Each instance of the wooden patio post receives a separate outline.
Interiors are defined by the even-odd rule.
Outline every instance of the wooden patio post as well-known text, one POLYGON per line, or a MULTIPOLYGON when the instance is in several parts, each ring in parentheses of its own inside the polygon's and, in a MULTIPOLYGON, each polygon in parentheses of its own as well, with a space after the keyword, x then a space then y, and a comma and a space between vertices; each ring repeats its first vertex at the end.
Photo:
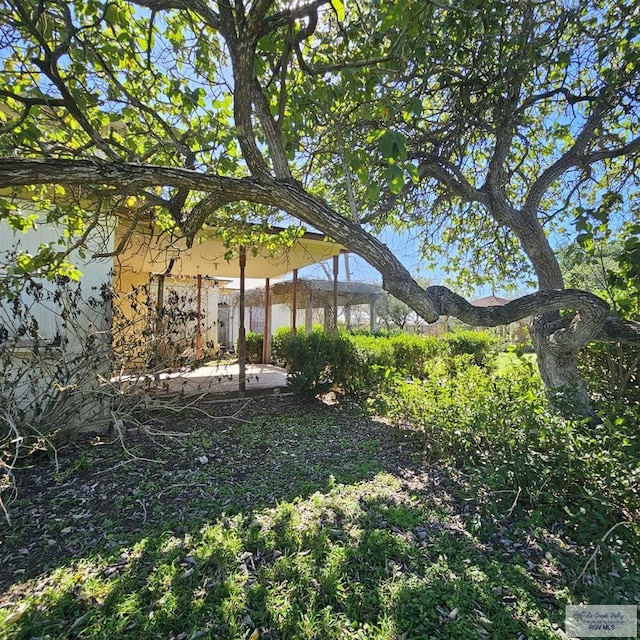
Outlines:
POLYGON ((333 332, 336 336, 338 332, 338 284, 339 262, 339 256, 333 256, 333 323, 333 332))
POLYGON ((202 331, 201 327, 202 313, 202 275, 198 273, 197 278, 197 315, 196 338, 196 360, 199 362, 202 358, 202 331))
POLYGON ((293 290, 292 294, 293 300, 292 333, 293 338, 297 335, 297 295, 298 273, 298 269, 293 269, 293 290))
POLYGON ((244 393, 246 389, 246 342, 245 319, 245 279, 246 257, 246 250, 241 246, 239 256, 240 278, 239 320, 238 345, 239 375, 239 392, 244 393))
POLYGON ((161 273, 158 277, 157 295, 156 312, 156 322, 155 333, 156 343, 159 339, 163 330, 163 320, 164 298, 164 291, 165 275, 161 273))
POLYGON ((266 277, 265 282, 264 311, 264 322, 263 339, 262 362, 263 364, 267 364, 269 359, 270 335, 270 316, 269 312, 270 308, 270 279, 266 277))

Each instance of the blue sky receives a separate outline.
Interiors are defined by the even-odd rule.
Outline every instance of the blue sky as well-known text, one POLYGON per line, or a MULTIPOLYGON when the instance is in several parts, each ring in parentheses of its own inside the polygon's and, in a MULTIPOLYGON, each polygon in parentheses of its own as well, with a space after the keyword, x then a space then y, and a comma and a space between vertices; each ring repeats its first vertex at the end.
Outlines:
MULTIPOLYGON (((379 237, 390 249, 414 277, 426 278, 434 284, 445 284, 446 274, 440 267, 435 270, 428 269, 420 256, 419 243, 407 232, 401 234, 389 229, 382 233, 379 237)), ((363 259, 354 254, 350 254, 350 267, 352 280, 368 282, 381 282, 381 274, 363 259)), ((489 285, 475 288, 469 297, 473 299, 494 293, 507 298, 513 297, 513 293, 508 294, 503 291, 492 289, 489 285)), ((319 265, 313 265, 299 271, 301 277, 318 278, 323 279, 327 277, 324 269, 319 265)), ((345 280, 344 261, 341 257, 339 265, 339 280, 345 280)), ((330 260, 326 265, 331 273, 332 267, 330 260)), ((283 279, 291 279, 291 274, 283 279)))

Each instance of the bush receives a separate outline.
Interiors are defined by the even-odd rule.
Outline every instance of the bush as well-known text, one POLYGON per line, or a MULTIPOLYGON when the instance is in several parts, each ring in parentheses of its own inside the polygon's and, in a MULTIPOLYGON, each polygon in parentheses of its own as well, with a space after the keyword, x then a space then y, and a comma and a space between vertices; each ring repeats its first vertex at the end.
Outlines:
POLYGON ((496 353, 501 345, 500 339, 485 332, 481 332, 468 330, 461 330, 443 335, 441 339, 448 347, 450 355, 454 357, 464 354, 469 354, 473 355, 477 365, 482 366, 487 365, 492 355, 496 353))
POLYGON ((380 328, 376 329, 376 331, 372 333, 369 328, 362 328, 356 327, 350 329, 346 332, 348 335, 355 336, 366 336, 387 338, 399 335, 403 333, 402 329, 396 328, 392 329, 380 328))
POLYGON ((603 343, 592 343, 579 353, 579 369, 584 378, 591 396, 597 406, 612 404, 619 409, 625 406, 637 406, 640 402, 640 345, 622 345, 618 343, 609 344, 603 343))
POLYGON ((348 393, 365 392, 372 394, 391 377, 424 379, 443 359, 451 369, 475 365, 485 365, 499 344, 497 339, 487 334, 468 331, 459 332, 443 338, 402 333, 388 337, 359 333, 343 332, 337 337, 314 328, 313 336, 317 336, 307 345, 305 341, 312 337, 300 333, 294 340, 288 327, 276 330, 272 343, 272 352, 274 360, 288 368, 300 389, 308 389, 308 393, 314 395, 322 391, 314 391, 317 383, 323 389, 337 386, 348 393), (312 350, 305 357, 305 349, 312 350))
POLYGON ((245 335, 246 345, 246 358, 248 363, 258 363, 262 362, 263 348, 263 335, 260 333, 248 331, 245 335))
POLYGON ((353 392, 372 391, 379 385, 390 370, 395 370, 393 351, 390 340, 369 334, 350 335, 350 334, 346 336, 354 351, 354 368, 349 378, 350 383, 349 390, 353 392))
POLYGON ((394 365, 401 374, 409 377, 422 378, 426 373, 430 362, 437 356, 443 354, 443 344, 438 338, 429 336, 419 336, 411 334, 401 334, 390 339, 391 346, 393 350, 394 360, 394 365))
POLYGON ((291 337, 291 328, 284 326, 276 329, 272 337, 271 346, 271 361, 277 364, 284 363, 284 342, 291 337))
MULTIPOLYGON (((285 343, 292 338, 292 327, 284 326, 276 329, 272 338, 271 345, 271 361, 275 364, 286 366, 284 353, 286 348, 285 343)), ((312 327, 312 334, 324 333, 324 327, 320 324, 314 323, 312 327)), ((297 327, 297 335, 306 335, 304 328, 297 327)))
POLYGON ((334 387, 348 387, 353 371, 357 370, 355 351, 350 342, 344 337, 340 335, 336 336, 315 330, 310 335, 299 334, 294 337, 290 334, 282 336, 281 346, 283 359, 289 372, 288 381, 294 393, 311 397, 327 391, 334 387))
POLYGON ((578 542, 590 542, 600 538, 616 522, 626 522, 630 540, 640 532, 640 522, 636 516, 640 511, 640 434, 637 429, 637 417, 628 412, 606 419, 597 426, 586 420, 566 420, 550 411, 540 380, 531 362, 524 360, 501 375, 470 363, 471 354, 453 357, 450 363, 441 360, 423 380, 408 381, 398 377, 389 380, 375 407, 398 424, 417 429, 424 434, 424 457, 452 465, 464 471, 472 487, 483 487, 497 497, 490 508, 500 517, 517 509, 526 511, 533 522, 556 520, 567 522, 578 542))

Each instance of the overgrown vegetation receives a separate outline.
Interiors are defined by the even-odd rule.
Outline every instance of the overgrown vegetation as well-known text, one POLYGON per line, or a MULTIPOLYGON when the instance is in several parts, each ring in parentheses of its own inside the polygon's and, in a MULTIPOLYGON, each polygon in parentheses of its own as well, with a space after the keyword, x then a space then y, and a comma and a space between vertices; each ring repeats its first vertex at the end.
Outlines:
POLYGON ((563 522, 581 544, 599 539, 614 525, 624 525, 608 543, 614 555, 624 547, 633 547, 639 553, 640 515, 640 435, 637 429, 638 413, 630 410, 620 413, 612 411, 600 424, 564 419, 550 411, 539 377, 530 361, 514 357, 497 370, 490 370, 473 363, 468 356, 457 356, 446 366, 442 363, 421 380, 391 379, 382 393, 371 401, 377 413, 382 412, 394 422, 420 431, 424 439, 424 453, 427 460, 452 465, 468 474, 472 482, 491 484, 496 495, 495 510, 501 512, 519 510, 533 523, 547 522, 550 517, 563 522))
MULTIPOLYGON (((54 452, 84 431, 91 434, 109 432, 121 435, 124 427, 146 423, 150 409, 164 404, 168 408, 175 408, 174 398, 163 402, 152 396, 166 391, 164 373, 195 361, 196 322, 195 297, 184 292, 167 288, 164 308, 158 309, 148 287, 135 287, 116 296, 108 284, 88 288, 66 278, 22 277, 0 282, 0 470, 0 518, 8 500, 14 498, 13 471, 37 452, 54 452)), ((216 354, 215 345, 204 345, 208 354, 216 354)))
MULTIPOLYGON (((2 492, 7 532, 0 544, 0 638, 67 637, 177 638, 417 638, 556 638, 566 602, 632 602, 640 587, 634 568, 640 559, 640 442, 631 353, 623 368, 593 349, 583 360, 594 384, 608 371, 625 374, 626 387, 599 388, 602 424, 564 419, 550 411, 532 357, 498 352, 501 341, 485 333, 458 331, 439 338, 402 334, 328 334, 317 327, 309 336, 280 331, 273 343, 290 370, 292 389, 310 398, 331 389, 355 393, 362 405, 331 409, 319 404, 268 405, 245 415, 246 405, 217 418, 215 405, 186 406, 175 419, 149 402, 150 376, 113 384, 99 374, 96 362, 105 363, 99 326, 78 335, 75 351, 58 349, 74 327, 85 327, 111 294, 102 289, 86 301, 78 287, 74 296, 36 287, 29 291, 36 304, 63 305, 60 344, 43 344, 34 310, 21 303, 5 336, 4 362, 2 492), (73 450, 51 446, 66 423, 103 397, 100 413, 88 418, 92 431, 107 423, 116 425, 110 442, 97 437, 73 450), (29 341, 30 359, 14 360, 20 340, 29 341)), ((164 313, 160 320, 172 330, 156 335, 158 317, 146 303, 139 314, 115 319, 114 328, 141 336, 140 344, 122 336, 112 360, 164 366, 161 354, 179 354, 183 330, 164 313)), ((191 318, 187 303, 175 307, 180 317, 191 318)), ((257 350, 263 338, 257 333, 250 338, 257 350)))
MULTIPOLYGON (((247 362, 254 363, 258 363, 262 361, 263 351, 263 335, 257 332, 247 331, 245 335, 246 347, 246 354, 247 362)), ((237 350, 237 344, 236 346, 236 352, 237 350)))
POLYGON ((289 370, 289 381, 293 392, 312 397, 333 388, 350 393, 360 393, 375 394, 380 384, 394 376, 422 379, 434 364, 440 360, 449 361, 458 355, 465 354, 472 356, 471 360, 480 365, 487 364, 492 354, 495 354, 500 343, 498 339, 486 333, 471 331, 456 331, 438 338, 404 333, 372 335, 359 332, 355 333, 328 334, 317 328, 310 334, 298 333, 294 338, 288 330, 281 331, 274 337, 273 348, 275 358, 289 370))
MULTIPOLYGON (((206 226, 237 247, 253 247, 242 231, 255 222, 260 237, 271 223, 296 220, 321 232, 367 260, 379 272, 388 292, 429 322, 448 315, 472 326, 498 326, 533 317, 532 341, 549 393, 574 391, 573 406, 588 416, 592 411, 577 366, 577 353, 593 340, 640 342, 640 325, 590 292, 567 289, 554 247, 556 238, 589 247, 605 224, 622 230, 624 256, 618 275, 634 289, 640 267, 636 162, 640 156, 640 25, 633 3, 618 0, 541 3, 527 0, 474 3, 368 2, 351 9, 341 0, 320 0, 290 8, 269 0, 230 8, 223 2, 127 0, 65 3, 39 0, 6 0, 0 18, 5 55, 0 60, 3 125, 0 129, 0 215, 14 231, 28 233, 34 249, 16 254, 15 273, 76 273, 68 258, 70 245, 84 252, 90 231, 117 216, 135 227, 152 219, 159 230, 192 245, 206 226), (503 306, 476 307, 442 286, 422 287, 391 248, 378 240, 388 231, 414 242, 423 266, 441 264, 464 291, 483 284, 540 290, 503 306), (60 223, 69 242, 53 237, 41 242, 36 219, 60 223)), ((291 227, 287 242, 305 232, 291 227)), ((394 322, 406 326, 405 307, 394 322)))
MULTIPOLYGON (((301 401, 272 400, 206 406, 210 414, 186 413, 178 417, 154 416, 166 436, 151 441, 145 434, 130 434, 126 443, 133 458, 125 457, 121 448, 103 441, 61 453, 62 473, 47 459, 19 473, 20 495, 13 507, 14 525, 0 541, 0 638, 13 640, 47 636, 52 640, 74 637, 163 638, 295 639, 328 638, 389 640, 435 638, 458 640, 471 638, 555 640, 564 620, 564 604, 582 602, 632 602, 640 588, 625 527, 618 527, 589 562, 596 548, 596 533, 580 538, 588 529, 572 529, 565 489, 548 480, 546 489, 552 509, 540 509, 534 519, 524 484, 518 498, 514 477, 493 476, 486 456, 478 461, 478 473, 473 472, 475 458, 449 446, 440 453, 456 466, 424 464, 420 432, 373 421, 352 410, 301 401)), ((507 446, 506 433, 497 429, 491 436, 494 455, 507 446)), ((532 454, 521 461, 525 468, 549 468, 555 461, 542 462, 532 454)), ((515 426, 526 421, 523 409, 513 419, 515 426)), ((597 498, 606 479, 590 487, 597 498)))
MULTIPOLYGON (((596 292, 610 303, 615 312, 635 320, 640 320, 640 224, 626 224, 622 229, 612 228, 607 221, 599 221, 598 225, 590 227, 590 233, 583 236, 580 242, 565 248, 562 253, 562 265, 570 285, 596 292)), ((592 343, 579 354, 580 371, 586 382, 596 407, 603 411, 612 406, 621 411, 640 404, 640 345, 614 343, 592 343)))
MULTIPOLYGON (((604 538, 612 562, 618 562, 623 549, 639 554, 640 524, 640 439, 637 428, 638 404, 632 400, 637 387, 627 389, 624 397, 604 391, 597 398, 603 421, 564 419, 550 408, 533 358, 513 350, 495 358, 499 340, 485 333, 462 331, 436 338, 403 334, 388 337, 314 334, 285 339, 283 353, 290 370, 293 391, 310 396, 334 388, 364 393, 369 412, 423 435, 423 456, 428 462, 449 465, 467 474, 472 483, 489 485, 497 498, 491 503, 494 513, 517 512, 534 524, 560 520, 582 545, 604 538)), ((600 368, 591 368, 590 379, 595 386, 607 370, 612 376, 625 370, 600 357, 600 368)), ((584 355, 584 361, 602 354, 596 345, 584 355)), ((637 368, 634 352, 626 356, 637 368)))
POLYGON ((288 382, 294 393, 312 398, 337 386, 346 387, 357 365, 354 347, 344 335, 336 335, 315 329, 309 334, 298 334, 294 336, 289 332, 281 332, 277 338, 276 352, 289 371, 288 382))
POLYGON ((49 282, 29 277, 16 280, 10 288, 0 281, 0 439, 0 506, 4 512, 7 495, 12 493, 12 471, 26 457, 61 438, 69 438, 81 423, 95 430, 104 429, 111 418, 109 411, 113 394, 100 383, 110 378, 110 347, 106 322, 109 291, 103 288, 84 293, 79 285, 71 286, 63 279, 49 282))
POLYGON ((623 345, 619 343, 593 344, 581 352, 579 362, 582 374, 590 391, 596 407, 603 411, 612 406, 622 410, 640 406, 640 347, 633 345, 623 345))

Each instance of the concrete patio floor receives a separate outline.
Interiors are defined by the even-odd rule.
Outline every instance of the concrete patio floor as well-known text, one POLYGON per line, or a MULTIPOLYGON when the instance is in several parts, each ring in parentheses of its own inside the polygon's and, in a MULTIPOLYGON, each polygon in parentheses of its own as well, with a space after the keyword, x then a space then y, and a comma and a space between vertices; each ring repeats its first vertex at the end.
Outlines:
MULTIPOLYGON (((202 366, 192 370, 182 370, 170 373, 162 373, 154 375, 152 379, 147 378, 144 384, 149 384, 148 392, 152 394, 165 395, 179 394, 193 396, 204 394, 231 397, 242 395, 239 391, 239 366, 236 362, 232 364, 213 364, 202 366)), ((262 394, 271 392, 276 394, 287 389, 287 370, 273 365, 257 364, 246 364, 246 395, 262 394)))

